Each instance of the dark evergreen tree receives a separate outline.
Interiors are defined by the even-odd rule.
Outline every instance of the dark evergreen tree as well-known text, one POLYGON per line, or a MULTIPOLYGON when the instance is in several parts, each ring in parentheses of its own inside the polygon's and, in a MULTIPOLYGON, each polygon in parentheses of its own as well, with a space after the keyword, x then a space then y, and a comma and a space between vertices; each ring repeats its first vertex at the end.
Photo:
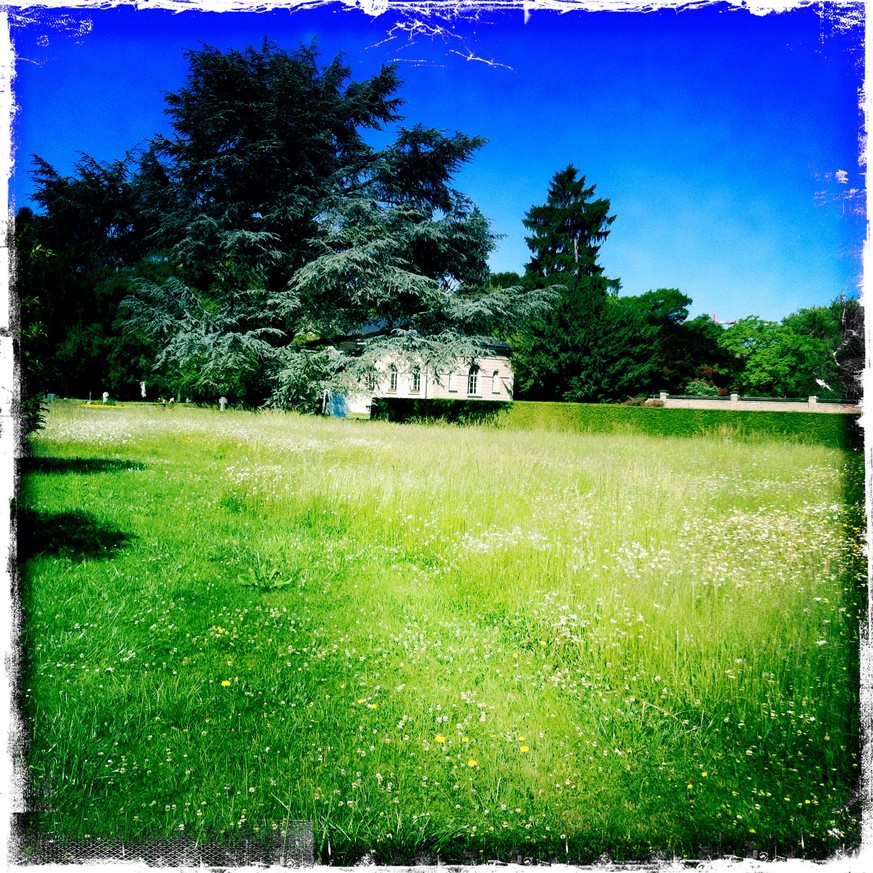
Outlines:
POLYGON ((571 165, 553 176, 544 205, 532 207, 523 223, 531 233, 527 240, 532 255, 525 272, 526 283, 545 282, 560 288, 560 301, 544 318, 513 339, 518 395, 531 399, 593 402, 618 401, 663 390, 678 393, 693 379, 705 374, 722 384, 734 358, 719 347, 712 325, 687 321, 691 299, 676 289, 660 289, 637 296, 618 296, 619 282, 605 277, 597 256, 614 220, 608 199, 595 198, 595 188, 571 165))
POLYGON ((565 278, 571 275, 577 277, 599 275, 604 271, 597 261, 597 254, 616 216, 609 216, 610 202, 605 198, 592 199, 596 185, 586 186, 586 176, 578 176, 578 170, 571 164, 557 173, 550 182, 546 204, 531 207, 523 221, 524 227, 532 233, 526 240, 533 255, 526 268, 526 275, 545 278, 557 275, 565 278))
POLYGON ((415 126, 400 129, 393 144, 379 151, 366 144, 363 133, 398 121, 397 72, 391 65, 366 82, 355 82, 339 58, 321 69, 313 47, 289 53, 266 41, 261 48, 223 53, 211 48, 189 53, 190 71, 185 87, 167 97, 175 137, 156 141, 146 156, 143 185, 153 190, 154 245, 167 264, 169 274, 164 280, 144 279, 127 303, 130 327, 156 338, 162 346, 159 365, 185 382, 187 392, 224 393, 254 402, 292 403, 300 394, 301 374, 321 373, 319 384, 351 384, 386 351, 412 356, 436 368, 459 355, 475 358, 499 321, 528 316, 549 295, 488 293, 486 257, 494 242, 487 222, 475 206, 451 186, 454 173, 473 156, 483 140, 415 126), (363 325, 380 328, 356 359, 314 353, 306 344, 360 330, 363 325))
POLYGON ((598 401, 616 397, 616 351, 623 349, 627 325, 618 320, 614 298, 620 283, 603 276, 603 269, 597 262, 598 252, 615 217, 609 214, 610 205, 607 199, 593 199, 594 190, 571 164, 552 178, 545 205, 531 207, 523 223, 531 234, 526 240, 532 254, 525 271, 525 282, 528 288, 545 282, 560 293, 558 303, 539 321, 528 325, 523 335, 516 336, 514 358, 519 395, 528 399, 598 401))
POLYGON ((46 390, 65 396, 83 396, 108 390, 115 396, 131 396, 152 366, 138 366, 122 338, 118 307, 130 290, 135 267, 148 250, 151 225, 142 208, 142 200, 137 189, 136 156, 132 154, 119 161, 101 164, 86 156, 80 158, 71 177, 62 177, 41 158, 35 157, 33 174, 37 184, 35 199, 43 207, 40 215, 25 207, 16 215, 14 244, 16 256, 15 291, 21 306, 22 330, 31 320, 31 313, 39 312, 41 381, 46 390))
POLYGON ((705 316, 688 321, 691 298, 676 289, 658 289, 641 295, 617 298, 616 302, 626 313, 624 320, 634 328, 628 330, 631 347, 628 351, 629 373, 627 384, 630 393, 637 395, 650 395, 661 390, 681 394, 692 380, 705 380, 714 394, 727 384, 732 358, 719 347, 718 338, 722 329, 705 316))

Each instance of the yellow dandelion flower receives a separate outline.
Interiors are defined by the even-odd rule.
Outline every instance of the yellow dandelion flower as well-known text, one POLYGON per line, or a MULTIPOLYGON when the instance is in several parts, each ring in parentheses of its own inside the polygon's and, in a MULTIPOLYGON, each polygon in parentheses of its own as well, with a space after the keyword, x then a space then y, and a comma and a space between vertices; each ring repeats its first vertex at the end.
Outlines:
POLYGON ((468 763, 468 767, 474 768, 478 766, 478 762, 474 759, 470 758, 467 763, 468 763))
POLYGON ((526 745, 521 745, 520 747, 520 751, 523 752, 527 752, 529 751, 529 747, 526 745))
POLYGON ((466 736, 465 736, 463 737, 462 738, 462 742, 465 743, 470 743, 470 738, 466 736))
POLYGON ((446 738, 445 736, 441 734, 437 734, 434 740, 438 743, 444 743, 446 742, 446 738))
POLYGON ((701 774, 702 777, 707 777, 708 775, 708 771, 703 771, 701 774))
POLYGON ((232 684, 230 680, 222 680, 221 685, 224 687, 228 687, 232 684))
POLYGON ((523 736, 519 736, 518 740, 520 743, 524 743, 526 738, 523 736))

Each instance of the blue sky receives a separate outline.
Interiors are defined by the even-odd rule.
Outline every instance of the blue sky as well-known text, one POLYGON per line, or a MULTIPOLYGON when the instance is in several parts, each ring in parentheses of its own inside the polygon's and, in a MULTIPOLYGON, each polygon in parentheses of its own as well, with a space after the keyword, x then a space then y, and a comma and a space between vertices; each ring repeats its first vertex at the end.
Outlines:
POLYGON ((859 289, 864 223, 859 141, 863 54, 860 28, 848 28, 810 8, 760 16, 715 3, 702 9, 642 13, 533 11, 526 23, 521 8, 452 18, 411 16, 392 9, 375 18, 340 5, 256 13, 171 12, 130 8, 22 10, 12 14, 12 36, 16 54, 13 205, 31 205, 30 154, 37 153, 66 175, 80 152, 109 161, 156 133, 170 131, 161 95, 181 85, 187 68, 182 51, 204 43, 222 48, 259 44, 267 36, 290 50, 317 37, 325 62, 342 51, 356 78, 371 76, 384 63, 398 63, 406 121, 483 136, 489 140, 455 182, 476 202, 502 237, 490 261, 494 270, 522 270, 528 256, 522 219, 529 208, 544 201, 551 175, 572 162, 610 203, 616 219, 599 258, 608 276, 621 280, 623 293, 638 294, 660 287, 676 287, 693 299, 692 314, 717 314, 720 321, 753 315, 776 320, 801 307, 819 305, 859 289))

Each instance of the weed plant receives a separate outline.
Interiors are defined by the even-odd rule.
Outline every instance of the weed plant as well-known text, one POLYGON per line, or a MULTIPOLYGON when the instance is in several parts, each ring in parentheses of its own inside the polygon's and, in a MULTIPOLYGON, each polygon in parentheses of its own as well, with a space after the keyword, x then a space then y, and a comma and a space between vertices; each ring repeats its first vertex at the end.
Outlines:
POLYGON ((533 858, 575 862, 751 852, 821 858, 858 842, 858 638, 865 574, 860 550, 862 457, 834 448, 715 434, 692 439, 415 425, 132 405, 106 412, 55 402, 23 468, 19 496, 21 708, 34 839, 139 841, 176 837, 201 842, 280 835, 291 821, 312 820, 320 861, 349 864, 366 854, 383 863, 533 858))

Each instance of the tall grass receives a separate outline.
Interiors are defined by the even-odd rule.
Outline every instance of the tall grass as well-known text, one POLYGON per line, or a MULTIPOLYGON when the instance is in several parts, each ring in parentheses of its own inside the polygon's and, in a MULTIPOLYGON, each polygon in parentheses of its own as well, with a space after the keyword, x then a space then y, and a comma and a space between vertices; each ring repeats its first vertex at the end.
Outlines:
POLYGON ((290 820, 313 820, 320 859, 348 863, 371 851, 380 862, 538 858, 573 860, 760 851, 821 857, 858 840, 858 630, 863 580, 858 507, 847 483, 859 480, 861 458, 836 449, 717 435, 688 439, 409 425, 140 406, 100 410, 55 404, 21 485, 22 707, 30 742, 26 758, 39 837, 142 840, 176 836, 203 841, 281 833, 290 820))

